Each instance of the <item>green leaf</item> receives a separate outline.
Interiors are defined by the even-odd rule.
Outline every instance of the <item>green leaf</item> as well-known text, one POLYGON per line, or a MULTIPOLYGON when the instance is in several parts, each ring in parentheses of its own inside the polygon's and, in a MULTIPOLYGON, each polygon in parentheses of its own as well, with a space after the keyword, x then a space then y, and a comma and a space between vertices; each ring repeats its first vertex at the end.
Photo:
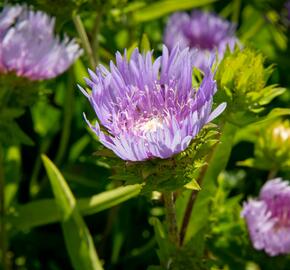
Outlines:
POLYGON ((69 155, 69 161, 73 163, 81 156, 81 154, 85 148, 89 143, 91 140, 91 139, 88 134, 86 134, 83 136, 75 142, 70 146, 69 155))
POLYGON ((155 238, 159 248, 157 251, 157 254, 161 263, 161 265, 166 265, 171 256, 171 251, 172 249, 171 244, 166 236, 165 230, 162 224, 158 218, 153 218, 152 217, 151 222, 154 228, 154 232, 155 238))
POLYGON ((143 33, 141 41, 140 46, 142 52, 146 52, 151 50, 150 46, 150 42, 146 33, 143 33))
POLYGON ((261 13, 256 10, 251 6, 249 5, 244 8, 243 13, 243 17, 242 19, 243 23, 240 28, 239 31, 240 32, 239 36, 242 43, 246 42, 247 40, 251 40, 251 38, 255 37, 265 25, 265 20, 261 13))
MULTIPOLYGON (((35 131, 42 137, 50 136, 54 134, 60 130, 61 124, 61 113, 60 109, 53 106, 49 104, 50 101, 46 98, 42 98, 42 99, 35 103, 31 110, 34 126, 35 131)), ((57 90, 58 94, 60 91, 60 85, 57 90)))
POLYGON ((192 190, 201 190, 200 186, 199 185, 195 179, 193 179, 193 180, 185 185, 183 186, 186 188, 192 190))
POLYGON ((236 164, 239 166, 243 166, 252 168, 257 167, 258 167, 254 158, 250 158, 248 159, 247 159, 243 161, 238 161, 236 164))
POLYGON ((27 145, 31 146, 35 145, 31 138, 23 132, 19 126, 15 121, 11 120, 12 121, 0 121, 0 142, 1 142, 8 145, 17 144, 21 143, 27 145))
POLYGON ((156 266, 152 265, 148 267, 147 270, 164 270, 164 268, 160 266, 156 266))
POLYGON ((83 269, 90 270, 99 270, 103 269, 102 265, 99 259, 95 249, 92 237, 78 209, 75 198, 65 180, 55 165, 44 155, 41 156, 48 176, 51 183, 56 202, 61 214, 61 223, 68 252, 74 269, 79 270, 83 269))
POLYGON ((88 77, 88 73, 83 63, 80 58, 76 60, 73 66, 73 70, 76 82, 80 84, 83 84, 84 78, 87 77, 88 77))
POLYGON ((202 6, 217 1, 215 0, 178 0, 180 1, 172 0, 165 0, 161 1, 157 1, 151 3, 153 4, 146 5, 145 7, 142 7, 138 10, 134 11, 133 18, 136 22, 142 22, 152 20, 163 16, 167 14, 172 12, 181 10, 190 9, 202 6))
MULTIPOLYGON (((42 199, 22 205, 19 205, 14 208, 8 216, 8 221, 7 222, 11 224, 14 230, 26 230, 34 227, 48 224, 61 221, 61 211, 57 208, 56 201, 52 199, 42 199)), ((82 215, 91 215, 112 207, 130 199, 138 195, 142 186, 137 184, 118 188, 98 194, 88 198, 82 198, 77 201, 77 207, 82 215)))
POLYGON ((11 120, 20 116, 23 114, 24 114, 25 110, 24 110, 20 108, 7 108, 3 107, 5 108, 1 109, 0 119, 1 121, 5 120, 8 121, 6 120, 11 120))
POLYGON ((128 4, 123 10, 124 13, 132 12, 141 8, 147 5, 146 4, 145 2, 131 2, 133 3, 128 3, 128 4))
POLYGON ((259 104, 263 106, 263 105, 267 105, 272 100, 276 97, 283 94, 286 90, 286 88, 278 87, 275 86, 277 85, 271 85, 269 86, 264 88, 263 91, 265 93, 265 97, 264 95, 259 101, 259 104))
POLYGON ((123 202, 128 200, 136 196, 140 193, 141 187, 141 185, 137 184, 135 185, 131 185, 123 187, 120 187, 113 190, 101 193, 90 198, 80 200, 78 204, 81 210, 81 211, 84 215, 88 215, 93 214, 112 207, 123 202))
POLYGON ((240 141, 244 141, 255 142, 257 137, 258 132, 266 125, 280 117, 290 115, 290 109, 286 108, 275 108, 267 115, 263 117, 251 124, 239 129, 236 134, 235 137, 234 144, 236 144, 240 142, 240 141))
POLYGON ((20 167, 21 169, 21 155, 20 148, 16 146, 10 146, 7 150, 7 151, 5 155, 5 205, 7 209, 11 206, 10 205, 16 201, 20 178, 21 172, 20 167))
POLYGON ((272 110, 271 111, 267 116, 266 116, 260 120, 261 121, 254 123, 256 124, 260 124, 268 122, 270 120, 274 120, 274 119, 279 117, 284 116, 290 115, 290 109, 288 108, 276 108, 272 110))

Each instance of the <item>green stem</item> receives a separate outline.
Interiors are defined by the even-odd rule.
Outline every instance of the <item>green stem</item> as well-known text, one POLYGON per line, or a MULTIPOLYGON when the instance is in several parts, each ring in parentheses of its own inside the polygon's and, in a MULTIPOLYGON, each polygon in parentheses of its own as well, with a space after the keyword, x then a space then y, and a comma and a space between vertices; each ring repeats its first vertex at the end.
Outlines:
POLYGON ((3 164, 4 160, 3 148, 1 144, 0 145, 0 242, 1 258, 1 262, 3 270, 9 269, 8 268, 8 264, 6 255, 7 255, 6 231, 5 216, 5 187, 4 172, 4 168, 3 164))
POLYGON ((233 2, 229 2, 229 4, 224 7, 219 13, 219 16, 226 18, 230 16, 230 15, 233 11, 233 2))
POLYGON ((240 39, 242 42, 243 43, 250 39, 254 36, 264 27, 265 21, 263 18, 258 18, 255 24, 251 28, 246 30, 246 32, 242 33, 240 33, 240 39))
POLYGON ((176 245, 174 246, 179 246, 179 237, 177 225, 176 213, 175 209, 173 192, 164 192, 163 194, 165 210, 166 214, 166 222, 167 222, 169 238, 172 243, 176 245))
POLYGON ((276 174, 277 176, 278 170, 274 168, 275 169, 271 169, 268 174, 267 179, 267 180, 271 180, 271 179, 275 178, 276 174))
MULTIPOLYGON (((185 213, 183 217, 182 223, 180 231, 180 246, 182 246, 184 241, 187 229, 191 218, 193 207, 197 197, 197 191, 193 190, 190 195, 185 211, 185 213)), ((203 179, 204 178, 208 168, 208 164, 209 164, 212 158, 214 152, 217 146, 216 144, 211 150, 208 155, 206 162, 206 165, 202 167, 200 171, 197 180, 197 182, 201 187, 203 179)), ((221 135, 223 127, 224 127, 224 123, 223 121, 220 125, 221 130, 219 134, 218 135, 217 139, 220 140, 221 135)))
POLYGON ((71 131, 71 123, 73 115, 74 101, 74 96, 73 77, 72 72, 70 69, 68 76, 68 85, 64 102, 64 110, 63 127, 61 136, 60 143, 56 157, 55 162, 58 166, 61 163, 65 155, 68 144, 71 131))
POLYGON ((236 0, 233 2, 233 6, 232 21, 234 23, 238 23, 239 19, 240 9, 241 4, 241 0, 236 0))
POLYGON ((40 149, 40 153, 39 153, 34 165, 31 178, 30 185, 30 196, 34 197, 39 193, 40 189, 40 184, 38 181, 39 174, 42 167, 42 162, 40 156, 40 154, 46 153, 49 148, 51 144, 51 139, 50 141, 47 137, 42 143, 41 141, 40 149))
POLYGON ((79 15, 74 14, 72 17, 73 21, 79 36, 82 42, 83 46, 84 49, 89 59, 90 65, 93 70, 96 66, 96 60, 95 62, 93 51, 88 38, 86 31, 79 15))
POLYGON ((101 8, 97 14, 95 21, 93 32, 93 36, 92 49, 95 61, 95 64, 98 65, 99 61, 99 37, 100 27, 102 16, 102 10, 101 8))
MULTIPOLYGON (((191 215, 195 200, 196 200, 197 194, 198 191, 194 190, 193 190, 190 195, 186 208, 185 213, 183 218, 181 227, 180 232, 180 246, 182 246, 184 241, 188 225, 190 221, 191 215)), ((200 186, 209 165, 206 165, 202 167, 198 177, 197 182, 200 186)), ((213 152, 213 150, 212 150, 208 157, 207 164, 210 160, 212 156, 213 152)))
POLYGON ((212 155, 208 161, 208 166, 202 180, 201 187, 202 190, 198 193, 193 206, 191 214, 191 218, 189 221, 187 228, 191 229, 186 231, 186 239, 192 239, 198 232, 201 237, 206 233, 206 228, 211 211, 211 207, 212 199, 215 195, 217 190, 217 180, 220 173, 225 169, 229 159, 233 145, 234 138, 238 127, 227 122, 221 125, 220 130, 220 136, 219 143, 215 146, 213 150, 212 155))

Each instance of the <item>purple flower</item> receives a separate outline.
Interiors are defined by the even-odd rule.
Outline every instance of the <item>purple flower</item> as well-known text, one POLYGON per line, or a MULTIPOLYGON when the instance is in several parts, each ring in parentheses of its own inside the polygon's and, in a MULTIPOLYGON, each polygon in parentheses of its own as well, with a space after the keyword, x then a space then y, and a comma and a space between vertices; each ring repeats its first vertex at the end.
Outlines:
POLYGON ((62 42, 53 34, 55 20, 44 13, 39 11, 35 12, 31 10, 26 6, 15 5, 17 6, 8 6, 4 8, 0 14, 0 73, 14 72, 18 76, 25 77, 31 80, 39 80, 52 78, 64 72, 81 54, 81 50, 74 40, 69 40, 66 36, 62 42))
POLYGON ((234 34, 235 32, 235 26, 229 22, 222 19, 214 14, 194 10, 191 15, 191 16, 186 13, 174 13, 169 19, 165 31, 164 42, 171 50, 177 43, 182 48, 189 47, 193 49, 198 49, 195 60, 195 65, 201 69, 205 69, 211 55, 215 55, 217 51, 220 60, 222 58, 226 49, 227 45, 233 50, 235 45, 238 41, 234 34))
POLYGON ((139 161, 154 158, 168 158, 182 151, 188 147, 191 141, 198 133, 204 125, 219 115, 226 106, 222 103, 215 111, 211 113, 212 108, 213 96, 216 91, 216 85, 209 67, 206 70, 202 83, 198 89, 192 87, 192 78, 194 54, 187 49, 181 50, 177 47, 173 48, 170 54, 164 45, 162 55, 152 63, 152 51, 142 55, 136 48, 128 61, 126 51, 123 56, 118 52, 116 56, 116 65, 110 62, 110 71, 100 65, 95 73, 89 70, 91 78, 85 80, 92 92, 88 93, 81 89, 89 100, 103 128, 102 129, 97 121, 95 125, 88 124, 98 137, 101 143, 113 151, 124 160, 139 161))
POLYGON ((278 178, 269 181, 264 185, 260 192, 259 199, 257 200, 249 200, 243 207, 242 216, 245 217, 248 227, 250 235, 254 248, 258 250, 265 250, 266 253, 271 256, 275 256, 281 254, 286 254, 290 253, 290 188, 289 183, 278 178))
POLYGON ((287 11, 287 19, 289 23, 290 21, 290 1, 288 1, 285 3, 285 7, 287 11))

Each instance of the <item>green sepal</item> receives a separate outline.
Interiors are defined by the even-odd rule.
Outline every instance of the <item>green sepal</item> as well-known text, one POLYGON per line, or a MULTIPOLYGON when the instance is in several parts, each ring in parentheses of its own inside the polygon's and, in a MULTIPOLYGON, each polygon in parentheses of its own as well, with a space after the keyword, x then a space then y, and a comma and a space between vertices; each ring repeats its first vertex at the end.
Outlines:
POLYGON ((155 159, 137 162, 128 162, 123 161, 118 158, 112 158, 110 151, 98 152, 97 155, 104 154, 102 158, 112 169, 114 173, 110 178, 114 180, 123 181, 126 185, 137 184, 143 184, 141 194, 151 194, 152 191, 157 191, 161 192, 168 191, 174 191, 181 188, 200 189, 196 181, 198 172, 201 167, 206 165, 206 157, 212 147, 218 143, 218 131, 216 131, 216 125, 212 124, 208 124, 202 129, 198 135, 184 151, 168 159, 155 159))
POLYGON ((184 185, 185 188, 191 190, 201 190, 201 188, 197 181, 194 179, 192 180, 188 183, 184 185))

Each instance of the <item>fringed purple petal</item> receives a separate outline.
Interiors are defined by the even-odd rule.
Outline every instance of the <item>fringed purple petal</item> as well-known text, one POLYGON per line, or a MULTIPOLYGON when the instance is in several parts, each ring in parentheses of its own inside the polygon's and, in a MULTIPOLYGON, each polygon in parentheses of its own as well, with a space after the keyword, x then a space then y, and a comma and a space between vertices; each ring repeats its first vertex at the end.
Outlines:
POLYGON ((290 187, 288 182, 277 178, 278 179, 271 180, 266 183, 261 190, 259 199, 255 200, 251 200, 244 204, 242 213, 241 214, 246 220, 253 246, 258 250, 265 250, 265 252, 271 256, 275 256, 283 254, 290 254, 290 187))
POLYGON ((224 102, 220 104, 210 115, 207 121, 210 122, 212 121, 220 115, 224 111, 226 107, 226 103, 224 102))
POLYGON ((19 76, 34 80, 50 79, 62 73, 80 56, 82 52, 74 40, 69 40, 66 36, 62 42, 53 34, 55 20, 44 13, 39 11, 35 12, 31 10, 26 6, 15 5, 17 6, 6 6, 0 14, 0 73, 14 72, 19 76))
POLYGON ((103 67, 98 67, 95 74, 89 70, 90 78, 86 80, 88 86, 92 91, 91 95, 81 89, 89 99, 100 123, 110 135, 104 135, 98 126, 91 127, 98 136, 103 136, 99 140, 124 160, 138 161, 154 158, 168 158, 186 149, 192 140, 207 122, 216 117, 222 110, 223 106, 217 108, 211 116, 213 94, 216 92, 216 86, 211 69, 207 67, 202 83, 197 91, 192 86, 192 78, 194 53, 186 49, 173 48, 170 53, 164 45, 162 56, 152 62, 152 51, 141 55, 138 50, 134 50, 129 60, 118 52, 116 56, 116 65, 111 62, 109 71, 103 67))
POLYGON ((177 44, 181 48, 189 47, 193 50, 199 49, 195 56, 194 65, 202 70, 204 70, 208 65, 208 61, 212 55, 215 55, 218 51, 219 61, 223 57, 227 44, 232 51, 236 43, 239 43, 235 35, 235 25, 231 24, 230 22, 226 21, 214 14, 194 10, 190 16, 186 13, 181 13, 179 12, 172 15, 168 20, 164 35, 164 42, 171 51, 177 44))

